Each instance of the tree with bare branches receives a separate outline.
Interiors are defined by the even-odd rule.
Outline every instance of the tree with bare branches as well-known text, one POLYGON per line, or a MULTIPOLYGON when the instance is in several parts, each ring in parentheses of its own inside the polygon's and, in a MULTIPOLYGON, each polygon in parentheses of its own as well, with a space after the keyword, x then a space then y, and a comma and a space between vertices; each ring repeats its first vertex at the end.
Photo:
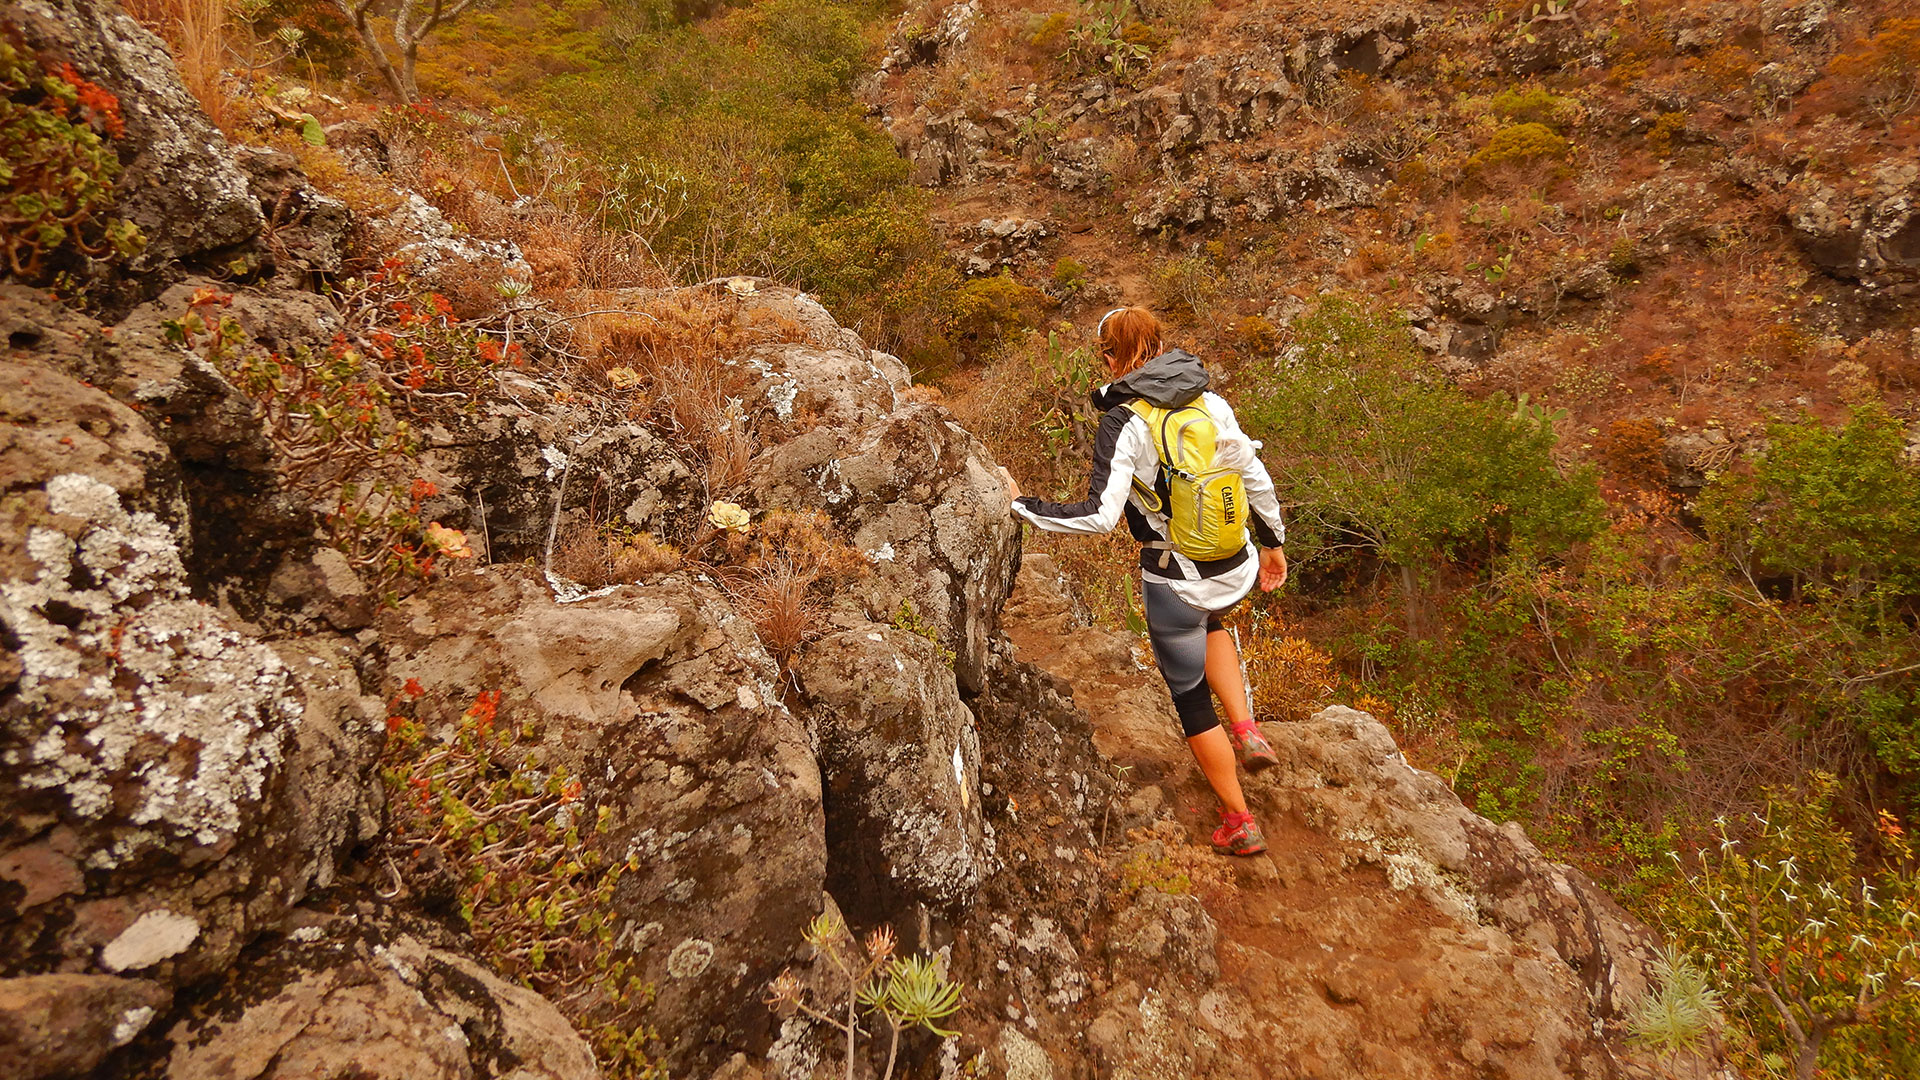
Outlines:
POLYGON ((381 0, 332 0, 335 6, 355 28, 368 54, 389 87, 401 101, 411 103, 420 99, 415 74, 419 46, 436 30, 473 7, 477 0, 398 0, 393 4, 391 35, 393 47, 399 58, 398 69, 371 21, 389 6, 381 0))

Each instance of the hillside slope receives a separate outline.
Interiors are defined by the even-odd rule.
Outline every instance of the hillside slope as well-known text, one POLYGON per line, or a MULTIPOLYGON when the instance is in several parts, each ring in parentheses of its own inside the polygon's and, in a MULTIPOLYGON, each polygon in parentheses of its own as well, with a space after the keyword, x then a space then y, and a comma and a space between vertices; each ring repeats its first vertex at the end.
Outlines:
MULTIPOLYGON (((1468 813, 1436 778, 1407 769, 1378 723, 1337 709, 1298 729, 1284 783, 1260 795, 1292 844, 1286 856, 1224 871, 1192 855, 1159 707, 1118 639, 1082 631, 1036 565, 1008 626, 1101 654, 1064 682, 1019 656, 1001 621, 1023 563, 991 454, 945 408, 808 295, 753 277, 603 289, 591 314, 510 288, 469 318, 449 295, 462 280, 523 281, 538 272, 517 242, 461 234, 405 181, 410 132, 342 123, 327 133, 359 206, 322 194, 288 153, 231 145, 190 107, 154 40, 104 0, 49 0, 12 23, 15 62, 83 82, 100 131, 133 158, 153 148, 104 116, 169 117, 207 155, 169 213, 142 219, 149 262, 66 251, 94 283, 73 306, 17 281, 0 286, 6 336, 4 562, 0 569, 0 806, 0 1052, 20 1076, 501 1078, 880 1075, 893 1057, 878 1022, 847 1063, 836 1029, 854 938, 814 920, 831 914, 885 952, 924 956, 965 994, 948 1036, 908 1031, 895 1075, 1225 1075, 1262 1060, 1269 1075, 1650 1076, 1623 1025, 1649 980, 1650 932, 1516 834, 1468 813), (202 217, 238 206, 258 223, 213 235, 202 217)), ((69 99, 34 81, 18 105, 72 125, 69 99)), ((562 209, 527 201, 513 213, 566 225, 562 209)))

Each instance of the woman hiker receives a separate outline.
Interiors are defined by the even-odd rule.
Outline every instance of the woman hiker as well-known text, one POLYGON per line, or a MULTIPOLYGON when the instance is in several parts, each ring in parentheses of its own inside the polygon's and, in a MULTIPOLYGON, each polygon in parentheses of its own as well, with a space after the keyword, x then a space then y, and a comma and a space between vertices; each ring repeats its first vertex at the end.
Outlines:
POLYGON ((1211 379, 1198 358, 1177 348, 1162 352, 1162 328, 1146 309, 1127 306, 1104 315, 1097 331, 1101 355, 1113 382, 1092 392, 1092 402, 1102 411, 1086 500, 1059 504, 1020 494, 1017 482, 1003 469, 1017 517, 1047 531, 1099 534, 1113 530, 1124 511, 1132 537, 1144 544, 1140 564, 1148 635, 1190 748, 1221 804, 1222 823, 1211 838, 1215 849, 1224 854, 1253 855, 1267 850, 1264 838, 1249 812, 1236 770, 1236 753, 1251 774, 1279 762, 1251 717, 1236 643, 1219 620, 1255 587, 1277 590, 1287 578, 1283 523, 1273 483, 1224 399, 1205 391, 1211 379), (1239 470, 1252 534, 1246 546, 1223 558, 1197 561, 1173 549, 1168 478, 1144 409, 1127 404, 1137 400, 1164 410, 1196 405, 1204 409, 1217 432, 1213 465, 1239 470), (1229 729, 1221 729, 1208 687, 1226 708, 1229 729))

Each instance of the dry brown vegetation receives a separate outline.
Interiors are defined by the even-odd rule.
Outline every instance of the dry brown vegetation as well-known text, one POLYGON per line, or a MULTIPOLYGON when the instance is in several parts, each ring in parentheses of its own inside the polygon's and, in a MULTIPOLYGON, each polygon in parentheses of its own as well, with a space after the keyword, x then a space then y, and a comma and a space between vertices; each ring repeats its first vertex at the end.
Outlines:
POLYGON ((182 80, 216 126, 230 131, 237 116, 232 94, 224 84, 223 71, 234 64, 233 49, 248 37, 231 33, 227 0, 128 0, 123 6, 134 18, 161 36, 168 44, 182 80))

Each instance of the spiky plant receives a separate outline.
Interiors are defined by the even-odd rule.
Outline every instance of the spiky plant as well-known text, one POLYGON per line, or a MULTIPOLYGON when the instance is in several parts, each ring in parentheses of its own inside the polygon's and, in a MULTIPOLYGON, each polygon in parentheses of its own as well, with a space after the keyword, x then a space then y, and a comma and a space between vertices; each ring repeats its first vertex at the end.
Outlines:
POLYGON ((1666 945, 1656 957, 1653 966, 1655 985, 1640 1001, 1629 1022, 1630 1031, 1635 1040, 1657 1052, 1676 1053, 1698 1048, 1720 1021, 1720 996, 1710 985, 1706 971, 1677 948, 1666 945))
POLYGON ((891 1042, 887 1064, 882 1080, 890 1080, 895 1066, 900 1034, 905 1029, 920 1025, 938 1036, 953 1037, 958 1033, 940 1028, 933 1022, 954 1013, 960 1006, 961 987, 946 977, 939 964, 930 958, 914 956, 905 958, 894 957, 881 974, 867 985, 860 994, 860 1002, 885 1017, 891 1029, 891 1042))
POLYGON ((866 937, 864 964, 849 946, 853 940, 843 924, 829 913, 820 915, 802 936, 846 978, 845 1019, 837 1015, 834 1001, 809 1002, 807 988, 788 970, 771 984, 766 1002, 782 1018, 800 1012, 846 1035, 846 1076, 851 1080, 854 1073, 856 1035, 862 1030, 857 1018, 857 1005, 883 1017, 890 1028, 891 1044, 883 1080, 892 1080, 901 1032, 917 1025, 945 1038, 957 1035, 934 1023, 958 1011, 962 987, 947 978, 940 964, 926 957, 896 957, 897 940, 890 928, 879 928, 866 937))

